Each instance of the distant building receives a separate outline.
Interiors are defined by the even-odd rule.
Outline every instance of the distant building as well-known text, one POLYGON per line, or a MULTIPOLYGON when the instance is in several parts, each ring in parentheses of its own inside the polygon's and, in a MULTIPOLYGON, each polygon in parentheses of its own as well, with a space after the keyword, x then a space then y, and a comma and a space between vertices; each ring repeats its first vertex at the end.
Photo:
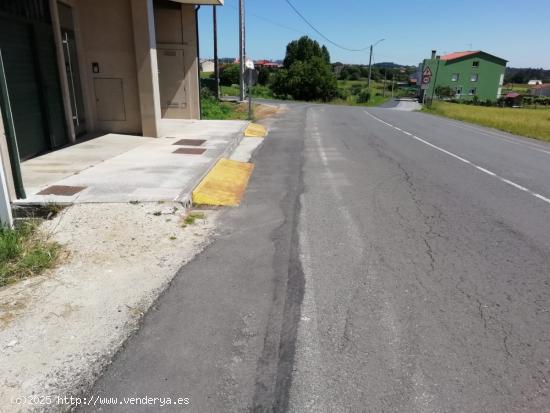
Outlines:
POLYGON ((438 86, 448 86, 453 90, 457 99, 470 100, 476 98, 481 101, 494 101, 501 96, 504 74, 507 61, 503 59, 482 51, 469 51, 457 52, 441 56, 436 56, 436 51, 432 51, 431 59, 424 59, 422 66, 422 72, 432 72, 425 93, 430 97, 438 86))
POLYGON ((201 62, 201 71, 204 72, 214 72, 215 68, 215 65, 213 61, 209 60, 204 60, 206 61, 201 62))
POLYGON ((62 0, 0 0, 0 49, 2 56, 2 92, 0 98, 0 152, 11 198, 22 195, 16 192, 15 181, 21 181, 9 166, 53 150, 84 141, 101 133, 140 135, 151 137, 163 136, 163 128, 175 119, 200 119, 199 63, 197 54, 199 43, 196 19, 197 5, 223 5, 223 0, 131 0, 62 0))
POLYGON ((256 70, 257 69, 263 68, 274 69, 278 69, 282 67, 283 67, 283 65, 277 62, 275 62, 267 60, 259 60, 254 62, 256 70))
POLYGON ((528 83, 528 85, 540 85, 544 83, 540 80, 529 80, 528 83))
POLYGON ((536 96, 544 96, 549 97, 550 95, 550 83, 546 84, 541 84, 537 85, 530 89, 530 94, 536 96))

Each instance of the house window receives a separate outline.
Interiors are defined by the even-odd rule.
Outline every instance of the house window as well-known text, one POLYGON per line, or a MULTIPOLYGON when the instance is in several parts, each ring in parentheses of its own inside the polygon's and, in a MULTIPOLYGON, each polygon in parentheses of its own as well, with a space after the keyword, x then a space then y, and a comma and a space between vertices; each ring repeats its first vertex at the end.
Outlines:
POLYGON ((459 79, 459 75, 458 73, 454 73, 453 75, 452 73, 451 81, 453 82, 457 82, 459 79))
POLYGON ((476 95, 476 88, 471 88, 469 91, 469 95, 472 96, 476 95))
POLYGON ((460 96, 462 93, 462 87, 458 86, 460 87, 457 87, 455 92, 457 96, 460 96))
POLYGON ((471 78, 470 76, 470 81, 473 82, 477 82, 478 80, 478 74, 476 73, 472 73, 471 78))
POLYGON ((479 67, 479 61, 473 61, 472 66, 472 67, 476 68, 479 67))

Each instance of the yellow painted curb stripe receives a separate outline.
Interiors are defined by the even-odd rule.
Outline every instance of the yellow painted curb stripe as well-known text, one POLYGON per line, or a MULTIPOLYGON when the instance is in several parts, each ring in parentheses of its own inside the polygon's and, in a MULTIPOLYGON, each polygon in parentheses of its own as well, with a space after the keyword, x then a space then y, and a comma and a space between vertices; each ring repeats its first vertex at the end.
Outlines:
POLYGON ((267 136, 267 129, 263 126, 259 124, 252 123, 246 128, 245 132, 245 136, 248 137, 257 137, 261 138, 267 136))
POLYGON ((192 194, 193 203, 197 204, 227 206, 235 206, 239 205, 248 183, 250 177, 254 168, 253 164, 224 159, 220 159, 216 164, 195 189, 192 194))

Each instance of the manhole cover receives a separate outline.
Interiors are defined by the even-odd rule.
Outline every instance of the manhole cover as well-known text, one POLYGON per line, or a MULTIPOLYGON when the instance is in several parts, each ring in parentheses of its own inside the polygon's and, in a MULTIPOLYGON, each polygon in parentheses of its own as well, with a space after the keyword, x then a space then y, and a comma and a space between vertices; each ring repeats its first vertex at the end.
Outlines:
POLYGON ((49 187, 48 187, 38 193, 37 195, 50 195, 67 196, 71 196, 76 194, 87 188, 86 187, 76 186, 54 185, 49 187))
POLYGON ((173 144, 173 145, 192 146, 201 146, 207 140, 199 139, 181 139, 173 144))
POLYGON ((172 153, 179 154, 185 154, 200 155, 202 154, 207 150, 203 148, 180 148, 176 150, 172 153))

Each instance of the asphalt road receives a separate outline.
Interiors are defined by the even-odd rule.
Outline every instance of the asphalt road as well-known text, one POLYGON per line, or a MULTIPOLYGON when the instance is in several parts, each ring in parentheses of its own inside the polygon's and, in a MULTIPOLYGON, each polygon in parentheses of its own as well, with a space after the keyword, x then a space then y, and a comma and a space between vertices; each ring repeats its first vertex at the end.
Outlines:
POLYGON ((158 408, 129 406, 105 407, 100 411, 173 411, 224 412, 258 411, 327 412, 550 412, 550 145, 420 113, 385 109, 296 104, 273 124, 270 135, 253 159, 256 166, 243 206, 225 211, 217 239, 196 259, 181 269, 176 279, 91 392, 97 397, 150 396, 190 397, 190 406, 158 408))

